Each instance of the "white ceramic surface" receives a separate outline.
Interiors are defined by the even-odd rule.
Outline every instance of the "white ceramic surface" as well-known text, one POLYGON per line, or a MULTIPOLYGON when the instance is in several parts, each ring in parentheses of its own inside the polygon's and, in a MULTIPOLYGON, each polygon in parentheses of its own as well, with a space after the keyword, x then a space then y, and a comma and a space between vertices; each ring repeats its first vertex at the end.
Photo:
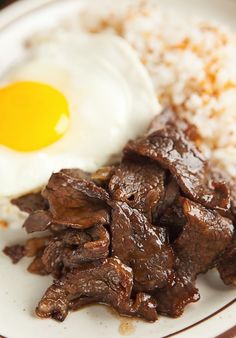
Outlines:
MULTIPOLYGON (((224 287, 215 271, 199 278, 198 285, 201 295, 201 299, 198 303, 188 306, 183 317, 176 319, 161 317, 155 324, 148 324, 141 321, 121 318, 115 316, 103 306, 95 306, 70 314, 64 323, 59 324, 51 320, 41 320, 35 317, 34 312, 35 305, 50 282, 50 278, 36 276, 26 273, 27 259, 14 266, 7 257, 0 252, 0 334, 8 338, 39 338, 43 337, 56 338, 66 337, 71 338, 120 338, 124 334, 133 338, 157 338, 164 337, 201 321, 202 322, 180 333, 175 334, 174 337, 189 338, 201 337, 208 338, 213 338, 233 327, 236 323, 236 303, 232 304, 213 316, 211 315, 235 299, 236 295, 236 288, 224 287), (123 331, 124 325, 128 326, 129 330, 123 331), (207 316, 212 316, 203 321, 207 316)), ((80 9, 88 2, 99 3, 104 6, 111 0, 22 0, 0 12, 0 73, 22 56, 22 41, 34 32, 52 26, 63 17, 80 9)), ((236 0, 157 0, 161 6, 171 7, 188 15, 196 15, 207 18, 211 18, 227 24, 236 30, 236 0)), ((7 244, 15 243, 26 237, 22 229, 0 229, 0 250, 7 244)), ((124 5, 131 0, 119 0, 119 5, 124 5)))

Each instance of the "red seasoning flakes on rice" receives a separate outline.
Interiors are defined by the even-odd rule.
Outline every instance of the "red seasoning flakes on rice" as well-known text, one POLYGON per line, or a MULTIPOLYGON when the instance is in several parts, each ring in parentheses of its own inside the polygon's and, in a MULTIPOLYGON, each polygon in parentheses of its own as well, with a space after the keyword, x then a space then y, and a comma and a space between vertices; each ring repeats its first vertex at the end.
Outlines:
POLYGON ((236 177, 236 130, 235 126, 236 120, 236 38, 234 34, 220 24, 208 22, 199 19, 185 18, 175 12, 160 7, 152 1, 137 1, 131 6, 117 6, 113 1, 108 10, 106 6, 98 9, 95 5, 82 14, 80 18, 84 30, 95 33, 107 31, 107 33, 120 35, 128 41, 135 49, 151 75, 159 101, 165 106, 171 104, 181 117, 187 118, 191 122, 197 126, 202 137, 201 150, 209 157, 232 175, 236 177))

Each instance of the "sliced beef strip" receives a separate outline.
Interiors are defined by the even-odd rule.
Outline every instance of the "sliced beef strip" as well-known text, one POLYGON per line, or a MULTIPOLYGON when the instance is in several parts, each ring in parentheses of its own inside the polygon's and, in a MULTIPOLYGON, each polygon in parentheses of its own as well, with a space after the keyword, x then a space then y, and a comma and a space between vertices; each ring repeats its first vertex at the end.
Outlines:
POLYGON ((33 257, 37 255, 39 253, 37 252, 42 252, 47 245, 49 244, 52 239, 52 237, 51 235, 47 235, 49 236, 31 238, 28 240, 27 241, 24 247, 25 249, 25 256, 29 257, 33 257))
POLYGON ((159 130, 146 137, 140 138, 134 141, 129 141, 124 150, 125 157, 133 153, 146 157, 158 162, 160 165, 169 170, 176 180, 184 194, 191 199, 202 204, 207 207, 213 209, 228 210, 230 206, 230 194, 227 185, 221 181, 217 182, 209 178, 210 172, 207 163, 192 141, 188 138, 182 130, 173 125, 168 125, 163 129, 159 130))
POLYGON ((109 190, 111 195, 114 200, 126 202, 129 206, 138 210, 147 216, 150 221, 152 220, 152 216, 164 194, 164 187, 165 171, 156 164, 148 161, 137 162, 126 160, 121 163, 115 171, 109 183, 109 190))
POLYGON ((162 216, 160 217, 159 222, 159 226, 164 227, 168 230, 169 240, 171 244, 176 240, 182 231, 184 226, 185 225, 187 221, 185 215, 184 215, 182 206, 179 200, 179 198, 176 198, 172 205, 166 209, 162 216))
POLYGON ((96 203, 92 205, 88 202, 84 201, 83 206, 76 208, 66 208, 62 211, 61 209, 61 215, 53 217, 53 224, 60 225, 69 227, 77 229, 86 229, 91 227, 95 224, 108 224, 110 219, 109 220, 109 215, 108 211, 104 207, 104 206, 96 203))
POLYGON ((17 206, 20 210, 24 212, 31 213, 35 211, 42 210, 47 210, 48 208, 48 204, 41 194, 41 192, 36 192, 38 193, 30 193, 17 198, 11 200, 11 203, 17 206))
POLYGON ((103 187, 107 189, 109 182, 111 178, 115 171, 116 167, 115 165, 110 165, 112 166, 108 166, 102 167, 95 172, 91 175, 91 179, 98 185, 103 187))
POLYGON ((175 203, 174 203, 178 196, 180 195, 179 188, 175 180, 170 176, 168 181, 167 181, 165 185, 165 189, 163 198, 160 202, 154 214, 154 223, 155 221, 155 220, 159 220, 162 215, 164 214, 167 209, 175 205, 175 203))
POLYGON ((217 263, 217 268, 219 272, 221 278, 226 285, 236 285, 236 234, 234 234, 234 238, 233 240, 217 263))
POLYGON ((166 287, 162 289, 157 289, 153 294, 157 300, 157 309, 158 313, 172 317, 178 317, 182 315, 186 306, 191 303, 197 302, 200 298, 198 290, 195 286, 195 284, 188 275, 177 268, 176 271, 176 277, 175 284, 171 287, 166 287))
POLYGON ((208 210, 202 206, 185 198, 181 198, 180 200, 182 204, 184 214, 188 222, 184 226, 181 234, 173 244, 174 250, 180 261, 183 262, 184 266, 193 278, 195 278, 197 274, 206 272, 210 268, 212 267, 219 256, 226 248, 232 240, 233 232, 233 225, 231 220, 223 217, 216 211, 208 210))
POLYGON ((137 210, 130 207, 124 202, 114 202, 112 212, 111 235, 112 256, 117 257, 124 263, 133 269, 134 277, 134 289, 141 291, 148 291, 158 287, 163 287, 173 281, 173 270, 174 256, 171 248, 166 241, 166 234, 165 229, 155 227, 150 224, 145 216, 137 210))
POLYGON ((231 213, 231 217, 235 225, 236 223, 236 181, 235 177, 230 176, 226 171, 222 169, 218 170, 215 168, 214 167, 214 172, 215 176, 219 179, 224 180, 228 183, 230 189, 231 207, 230 209, 231 213))
POLYGON ((156 131, 164 128, 168 125, 172 126, 176 126, 185 133, 186 136, 191 140, 197 143, 201 141, 201 137, 196 126, 190 123, 185 119, 181 118, 179 118, 172 107, 166 107, 161 113, 161 114, 155 116, 150 125, 147 131, 147 135, 149 135, 156 131))
POLYGON ((87 268, 85 270, 75 269, 68 273, 59 280, 55 282, 46 292, 36 309, 36 313, 39 317, 46 318, 52 318, 59 321, 63 321, 66 317, 70 309, 76 309, 85 304, 94 302, 98 302, 112 306, 115 309, 121 314, 133 316, 139 316, 149 321, 155 321, 158 317, 155 309, 156 303, 149 295, 139 294, 135 301, 130 298, 133 284, 133 279, 132 270, 123 264, 118 259, 108 258, 98 265, 87 268))
MULTIPOLYGON (((181 225, 182 231, 173 244, 174 251, 177 258, 175 267, 176 277, 175 284, 156 291, 154 292, 158 302, 157 310, 160 313, 174 317, 180 316, 183 312, 186 305, 199 299, 198 291, 195 286, 195 281, 197 274, 205 272, 214 265, 217 258, 228 245, 232 239, 233 227, 231 220, 223 217, 216 211, 208 210, 202 206, 185 198, 180 197, 179 204, 182 205, 182 211, 185 217, 186 223, 181 225)), ((174 227, 174 214, 171 215, 169 221, 174 227)), ((180 224, 184 221, 180 214, 180 224)), ((178 224, 178 217, 176 219, 178 224)), ((168 219, 165 221, 168 223, 168 219)))
POLYGON ((55 278, 59 278, 61 275, 63 271, 63 265, 62 258, 61 258, 64 247, 62 242, 59 237, 54 237, 45 248, 41 258, 42 262, 45 267, 45 269, 47 272, 52 274, 55 278))
POLYGON ((86 262, 102 259, 107 257, 109 253, 109 246, 110 242, 109 235, 106 229, 102 225, 98 225, 84 231, 77 230, 73 229, 67 230, 60 235, 53 238, 49 243, 45 249, 43 254, 42 259, 47 271, 52 273, 57 276, 63 268, 71 269, 86 262))
POLYGON ((91 174, 82 170, 77 168, 72 168, 74 169, 62 169, 60 172, 65 175, 72 178, 82 180, 90 180, 91 178, 91 174))
POLYGON ((37 210, 33 212, 32 212, 25 221, 23 225, 27 233, 39 232, 43 231, 47 229, 51 226, 52 222, 52 216, 50 212, 49 211, 41 210, 37 210))
POLYGON ((110 237, 108 232, 103 225, 97 225, 87 230, 87 234, 90 236, 90 240, 85 243, 84 242, 83 248, 80 253, 81 255, 81 259, 85 260, 86 261, 98 259, 105 258, 107 257, 109 253, 110 237))
POLYGON ((60 241, 55 239, 54 241, 53 239, 45 249, 43 254, 41 258, 43 265, 44 265, 47 272, 57 279, 61 277, 68 269, 65 268, 63 264, 62 257, 64 249, 63 245, 60 241))
POLYGON ((11 258, 14 264, 18 263, 23 257, 35 257, 33 262, 32 262, 28 268, 28 271, 34 273, 40 274, 43 275, 47 273, 42 273, 42 270, 45 270, 42 262, 40 263, 43 252, 46 245, 48 245, 51 239, 51 236, 46 236, 44 237, 32 238, 27 241, 25 245, 14 245, 9 247, 5 247, 3 251, 5 254, 11 258))
MULTIPOLYGON (((109 252, 110 238, 107 230, 103 226, 99 225, 91 228, 86 231, 86 233, 89 237, 89 240, 88 240, 82 244, 80 244, 77 248, 71 249, 71 247, 65 247, 62 255, 62 259, 64 266, 71 269, 71 268, 75 267, 79 264, 105 258, 108 256, 109 252)), ((63 242, 68 246, 69 244, 68 239, 63 238, 63 242)))
POLYGON ((44 251, 43 250, 39 250, 41 251, 38 251, 34 259, 28 267, 27 270, 31 273, 43 276, 48 275, 49 273, 46 269, 46 268, 42 260, 42 256, 44 251))
POLYGON ((12 260, 13 264, 15 264, 19 262, 25 255, 25 249, 24 245, 20 245, 16 244, 18 245, 7 246, 3 249, 3 253, 8 256, 12 260))
POLYGON ((236 223, 236 182, 235 178, 234 180, 231 179, 229 183, 230 187, 231 195, 231 211, 233 215, 235 225, 236 223))
POLYGON ((109 198, 108 193, 103 188, 96 186, 96 184, 90 180, 78 177, 78 173, 72 175, 65 170, 52 175, 47 185, 42 194, 48 200, 53 224, 59 224, 81 229, 90 227, 95 224, 105 224, 109 223, 109 213, 107 209, 106 202, 109 198))
POLYGON ((227 173, 224 169, 217 167, 218 164, 213 162, 214 161, 209 161, 210 175, 210 179, 214 182, 227 186, 228 191, 229 195, 229 208, 227 209, 218 209, 217 211, 223 216, 232 219, 234 222, 234 200, 235 202, 235 207, 236 205, 236 196, 235 179, 227 173))
MULTIPOLYGON (((157 320, 157 315, 156 310, 154 311, 155 307, 156 309, 157 304, 154 298, 150 295, 142 292, 138 292, 135 296, 135 298, 130 300, 127 307, 122 309, 115 309, 117 310, 119 314, 129 316, 136 317, 140 317, 150 322, 153 322, 157 320)), ((81 298, 69 301, 69 309, 75 311, 86 305, 96 304, 98 302, 95 297, 81 297, 81 298)))
POLYGON ((38 305, 36 309, 36 313, 38 317, 45 318, 51 318, 61 322, 64 321, 68 314, 69 310, 69 303, 68 296, 63 284, 59 280, 55 280, 53 285, 49 287, 41 300, 38 305))
MULTIPOLYGON (((54 203, 50 204, 51 197, 55 195, 59 198, 59 203, 62 198, 62 204, 66 203, 70 207, 77 207, 78 203, 77 199, 81 200, 81 194, 83 195, 82 199, 85 197, 93 199, 100 201, 106 201, 110 198, 108 194, 103 188, 99 187, 83 173, 82 178, 80 178, 78 173, 81 170, 76 170, 76 174, 72 174, 75 170, 64 169, 57 173, 53 174, 50 178, 48 183, 46 187, 43 191, 43 195, 49 200, 50 207, 54 208, 54 203), (71 195, 68 193, 71 192, 71 195)), ((56 205, 54 209, 57 209, 56 205)))
POLYGON ((81 246, 85 244, 87 242, 91 242, 91 241, 93 237, 89 234, 93 233, 94 229, 102 229, 105 231, 106 231, 103 226, 95 226, 91 228, 84 231, 75 229, 67 229, 67 230, 62 232, 60 238, 63 243, 63 244, 71 246, 81 246))
POLYGON ((65 225, 59 224, 51 224, 49 228, 50 231, 55 234, 59 233, 68 229, 69 229, 71 228, 65 225))

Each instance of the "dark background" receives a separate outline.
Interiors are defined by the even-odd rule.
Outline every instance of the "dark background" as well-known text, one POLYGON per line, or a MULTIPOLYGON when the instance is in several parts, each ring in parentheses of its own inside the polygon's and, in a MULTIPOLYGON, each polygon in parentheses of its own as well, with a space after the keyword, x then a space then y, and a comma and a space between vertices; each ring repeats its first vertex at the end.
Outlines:
POLYGON ((1 9, 6 6, 18 0, 0 0, 0 9, 1 9))

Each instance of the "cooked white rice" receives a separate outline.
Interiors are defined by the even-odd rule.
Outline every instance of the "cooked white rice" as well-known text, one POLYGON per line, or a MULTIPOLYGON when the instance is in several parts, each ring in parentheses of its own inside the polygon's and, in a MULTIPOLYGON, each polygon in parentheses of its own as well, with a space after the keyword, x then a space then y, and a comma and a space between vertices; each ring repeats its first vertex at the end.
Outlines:
POLYGON ((200 145, 205 154, 222 167, 228 170, 231 175, 236 176, 236 36, 228 29, 218 24, 191 18, 187 19, 167 10, 163 10, 150 1, 137 1, 136 5, 117 11, 117 3, 108 10, 104 8, 97 9, 96 7, 90 8, 80 16, 80 21, 84 30, 96 33, 105 31, 112 34, 118 34, 125 38, 136 50, 151 75, 158 97, 163 106, 173 105, 178 113, 186 118, 197 126, 203 141, 200 145))

